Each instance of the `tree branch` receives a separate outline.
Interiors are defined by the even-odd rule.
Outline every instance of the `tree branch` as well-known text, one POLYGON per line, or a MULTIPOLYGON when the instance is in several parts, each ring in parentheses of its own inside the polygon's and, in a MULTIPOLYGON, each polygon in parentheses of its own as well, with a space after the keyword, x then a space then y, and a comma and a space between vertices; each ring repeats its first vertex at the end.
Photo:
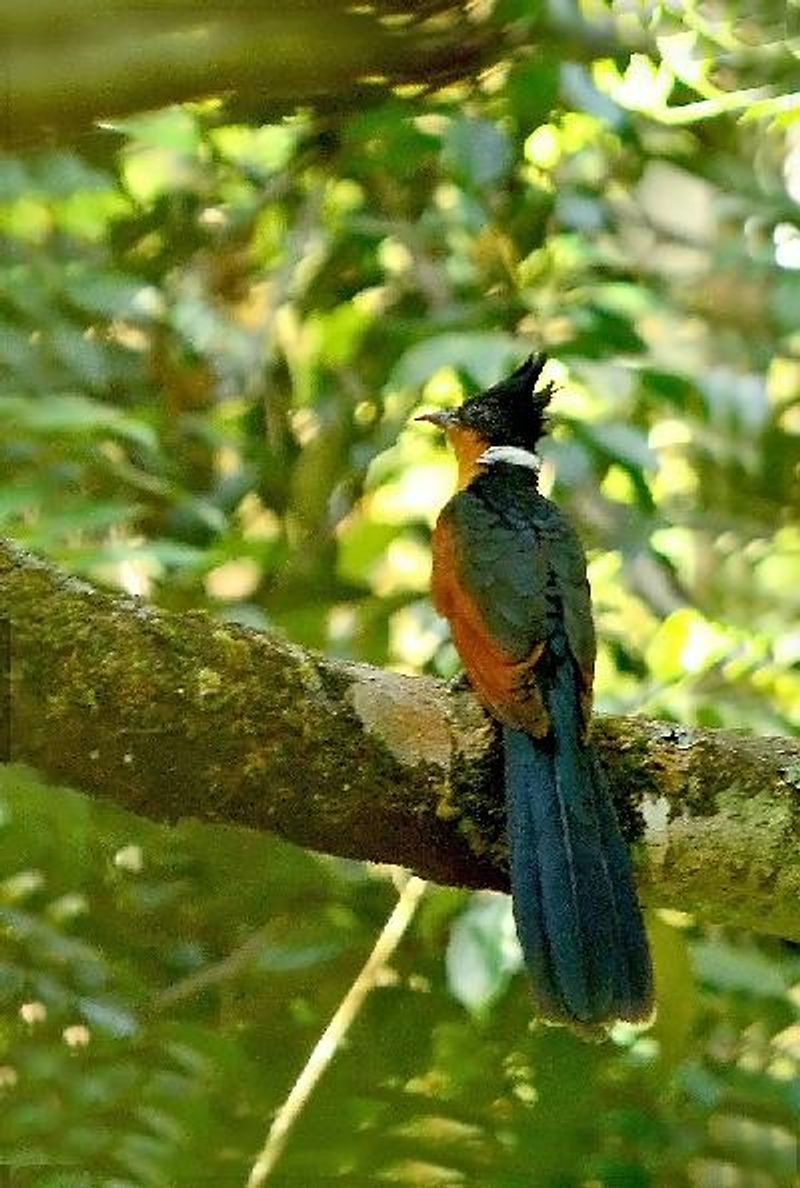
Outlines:
POLYGON ((410 84, 431 91, 453 82, 475 80, 488 63, 517 54, 544 53, 552 60, 590 61, 599 57, 628 57, 633 50, 647 48, 650 39, 628 27, 621 43, 613 19, 585 20, 575 5, 560 5, 557 14, 534 6, 526 17, 495 15, 493 7, 448 0, 378 0, 360 6, 341 0, 201 0, 75 0, 30 0, 0 9, 0 145, 17 146, 69 139, 89 131, 96 121, 108 121, 172 103, 213 98, 224 102, 227 118, 269 121, 305 105, 323 110, 358 110, 366 103, 392 95, 394 86, 410 84))
MULTIPOLYGON (((300 845, 361 859, 397 863, 437 882, 504 889, 506 883, 500 758, 495 728, 469 693, 452 693, 434 679, 401 675, 313 655, 277 638, 219 622, 200 612, 171 616, 134 600, 103 593, 0 541, 0 615, 11 622, 11 758, 32 764, 48 776, 150 818, 170 822, 188 816, 272 831, 300 845)), ((626 834, 636 847, 644 901, 702 913, 711 918, 800 938, 800 743, 782 738, 754 738, 722 731, 695 731, 638 718, 598 719, 595 729, 626 834)))
POLYGON ((98 119, 109 120, 176 102, 214 97, 235 100, 236 107, 266 120, 306 104, 357 104, 372 92, 388 93, 393 84, 411 83, 432 87, 478 73, 492 34, 461 7, 435 0, 415 5, 387 0, 359 9, 343 0, 251 0, 226 5, 203 0, 108 0, 100 7, 95 0, 78 0, 67 6, 54 0, 34 0, 0 12, 0 143, 18 144, 50 137, 63 138, 86 130, 98 119))

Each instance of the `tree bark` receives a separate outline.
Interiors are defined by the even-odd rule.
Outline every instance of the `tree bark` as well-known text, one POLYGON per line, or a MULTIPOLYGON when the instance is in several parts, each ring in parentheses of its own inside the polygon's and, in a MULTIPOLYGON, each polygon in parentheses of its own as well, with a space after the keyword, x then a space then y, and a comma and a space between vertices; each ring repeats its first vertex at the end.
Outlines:
POLYGON ((220 105, 220 118, 267 122, 306 106, 321 112, 362 109, 364 104, 394 97, 396 87, 414 87, 430 92, 455 82, 474 82, 486 66, 499 59, 545 52, 549 60, 589 61, 610 57, 627 61, 631 52, 651 47, 650 37, 628 25, 620 42, 614 20, 597 13, 586 20, 577 5, 530 7, 529 13, 496 13, 493 4, 446 0, 376 0, 359 6, 346 0, 233 0, 225 6, 214 0, 93 0, 29 0, 0 9, 0 145, 19 147, 74 139, 90 131, 93 125, 179 102, 212 100, 220 105))
POLYGON ((224 5, 203 0, 174 0, 166 6, 158 0, 69 0, 30 0, 6 6, 0 15, 0 143, 14 145, 72 136, 88 130, 93 123, 188 100, 234 100, 235 110, 264 121, 306 104, 356 106, 370 95, 387 94, 395 84, 416 84, 430 88, 476 74, 496 33, 464 6, 433 0, 412 5, 401 0, 380 0, 360 8, 343 0, 252 0, 224 5))
MULTIPOLYGON (((280 639, 217 621, 200 611, 171 616, 135 600, 101 592, 0 541, 0 614, 11 626, 10 759, 29 763, 49 777, 153 819, 170 822, 185 816, 269 830, 301 845, 354 858, 401 864, 436 882, 505 889, 506 877, 501 761, 495 727, 469 693, 455 693, 431 678, 405 676, 314 655, 280 639)), ((593 733, 605 762, 624 832, 634 844, 644 902, 702 913, 705 917, 800 939, 800 743, 784 738, 755 738, 730 732, 688 730, 676 725, 632 717, 597 719, 593 733)))

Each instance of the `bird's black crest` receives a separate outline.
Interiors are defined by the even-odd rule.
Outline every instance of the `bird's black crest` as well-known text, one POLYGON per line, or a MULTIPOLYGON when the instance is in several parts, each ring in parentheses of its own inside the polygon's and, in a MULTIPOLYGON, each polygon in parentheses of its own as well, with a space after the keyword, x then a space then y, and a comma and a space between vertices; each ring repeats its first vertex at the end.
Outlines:
POLYGON ((553 385, 549 383, 536 390, 546 359, 544 354, 532 355, 509 376, 466 402, 457 412, 459 423, 474 430, 491 445, 509 445, 533 450, 539 439, 546 431, 545 411, 554 391, 553 385))

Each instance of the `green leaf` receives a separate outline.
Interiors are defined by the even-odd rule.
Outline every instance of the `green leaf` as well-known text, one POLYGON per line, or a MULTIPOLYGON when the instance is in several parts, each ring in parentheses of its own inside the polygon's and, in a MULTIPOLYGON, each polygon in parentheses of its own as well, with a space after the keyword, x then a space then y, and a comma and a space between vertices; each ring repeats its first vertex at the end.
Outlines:
POLYGON ((573 329, 573 336, 563 348, 564 353, 600 359, 617 354, 638 354, 644 350, 644 343, 629 318, 592 305, 585 305, 569 314, 573 329))
POLYGON ((136 504, 108 503, 96 503, 89 500, 67 498, 61 501, 59 510, 54 512, 39 523, 35 522, 29 527, 20 526, 14 530, 32 547, 48 551, 62 545, 65 537, 77 532, 97 533, 114 526, 120 526, 135 519, 140 509, 136 504))
POLYGON ((9 1003, 20 998, 26 979, 26 973, 24 968, 3 961, 0 965, 0 1003, 9 1003))
POLYGON ((346 946, 338 938, 313 944, 297 945, 270 943, 265 943, 265 947, 256 959, 255 968, 271 972, 286 972, 311 968, 330 961, 346 950, 346 946))
POLYGON ((72 374, 78 382, 96 390, 107 388, 111 373, 108 353, 100 343, 73 326, 63 322, 49 326, 46 337, 46 342, 59 367, 72 374))
POLYGON ((486 186, 498 181, 508 170, 512 157, 512 149, 507 135, 500 127, 487 120, 465 117, 460 117, 453 120, 448 129, 445 140, 445 156, 457 173, 476 186, 486 186))
POLYGON ((471 1011, 480 1012, 486 1009, 505 991, 511 978, 522 966, 522 959, 511 912, 511 900, 506 896, 479 894, 473 896, 466 910, 457 917, 451 929, 446 956, 447 981, 452 994, 471 1011))
POLYGON ((506 98, 519 123, 521 131, 527 132, 541 123, 546 121, 557 101, 559 81, 559 68, 557 63, 538 60, 533 63, 521 63, 511 70, 506 87, 506 98))
POLYGON ((455 332, 442 334, 426 339, 412 347, 404 354, 396 365, 387 384, 387 389, 418 387, 427 382, 435 372, 447 366, 468 373, 478 387, 487 387, 498 380, 526 354, 526 345, 510 334, 489 331, 472 333, 455 332))
POLYGON ((573 62, 562 62, 560 69, 562 86, 566 95, 578 109, 592 114, 610 128, 621 128, 629 118, 624 110, 606 94, 598 89, 591 77, 587 67, 573 62))
POLYGON ((614 461, 626 467, 642 470, 655 470, 657 466, 657 457, 650 448, 645 434, 632 426, 614 422, 588 422, 580 426, 581 436, 614 461))
POLYGON ((673 612, 661 623, 646 651, 647 663, 653 674, 661 681, 677 680, 688 672, 700 673, 724 657, 731 647, 727 634, 719 627, 694 609, 686 607, 673 612))
POLYGON ((115 1037, 129 1037, 137 1034, 140 1029, 140 1024, 130 1010, 118 1003, 108 1000, 100 1001, 90 998, 81 998, 79 1002, 79 1008, 82 1015, 90 1025, 115 1037))
POLYGON ((337 571, 342 580, 364 585, 367 581, 374 566, 381 561, 389 545, 402 532, 402 525, 379 524, 364 517, 355 517, 346 526, 339 539, 337 571))
POLYGON ((778 966, 764 954, 753 948, 746 947, 742 944, 736 945, 720 940, 694 942, 691 947, 691 956, 698 978, 719 990, 727 992, 741 992, 764 998, 784 998, 791 983, 791 978, 782 972, 778 966))
POLYGON ((797 327, 798 311, 800 307, 800 275, 796 272, 789 272, 778 276, 769 296, 769 300, 772 313, 781 329, 790 332, 796 331, 797 327))
POLYGON ((109 125, 124 131, 129 138, 141 147, 169 149, 192 155, 199 150, 201 140, 197 121, 190 111, 185 108, 175 105, 157 112, 133 117, 123 121, 116 121, 109 125))
POLYGON ((31 179, 28 171, 23 162, 17 158, 3 155, 0 159, 0 203, 10 203, 23 196, 31 189, 31 179))
MULTIPOLYGON (((46 1175, 36 1180, 32 1188, 100 1188, 101 1182, 91 1174, 70 1169, 70 1170, 46 1175)), ((107 1188, 108 1181, 102 1181, 103 1188, 107 1188)))
POLYGON ((694 1032, 701 1009, 700 999, 692 966, 689 940, 686 929, 671 926, 656 913, 650 913, 647 918, 647 929, 653 958, 658 1008, 653 1034, 658 1043, 660 1059, 667 1067, 675 1068, 693 1052, 694 1032))
POLYGON ((4 421, 28 432, 45 435, 57 434, 62 435, 106 434, 119 437, 147 449, 156 449, 158 440, 150 426, 127 415, 117 408, 78 394, 64 394, 33 398, 17 396, 0 396, 0 425, 4 421))
POLYGON ((33 165, 34 186, 39 188, 51 197, 68 197, 79 191, 98 191, 111 189, 113 185, 110 176, 92 167, 77 154, 69 152, 53 152, 41 156, 33 165))
POLYGON ((223 154, 242 168, 266 175, 284 167, 291 158, 297 139, 296 130, 284 124, 272 124, 254 128, 243 125, 230 125, 211 131, 210 138, 223 154))
POLYGON ((143 287, 141 282, 117 273, 96 271, 74 266, 66 272, 63 284, 63 291, 75 307, 94 315, 99 315, 105 318, 121 318, 140 317, 144 310, 140 297, 143 287))
POLYGON ((640 374, 641 381, 645 389, 653 393, 684 411, 688 410, 692 398, 696 390, 691 381, 680 374, 660 369, 648 367, 643 369, 640 374))

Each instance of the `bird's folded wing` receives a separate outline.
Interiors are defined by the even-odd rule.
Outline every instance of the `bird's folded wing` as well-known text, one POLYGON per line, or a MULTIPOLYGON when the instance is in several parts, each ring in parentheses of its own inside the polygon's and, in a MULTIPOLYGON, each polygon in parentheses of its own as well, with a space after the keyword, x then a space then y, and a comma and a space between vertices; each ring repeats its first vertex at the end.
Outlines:
MULTIPOLYGON (((573 530, 552 505, 539 500, 539 519, 529 506, 498 508, 468 489, 455 496, 441 515, 434 539, 433 598, 438 610, 450 620, 456 646, 477 691, 481 693, 481 677, 493 685, 495 696, 532 700, 531 711, 541 704, 541 689, 537 688, 535 668, 554 632, 554 616, 560 616, 570 651, 577 667, 586 716, 588 722, 595 648, 590 599, 582 550, 573 530)), ((538 734, 536 713, 527 728, 538 734)))

